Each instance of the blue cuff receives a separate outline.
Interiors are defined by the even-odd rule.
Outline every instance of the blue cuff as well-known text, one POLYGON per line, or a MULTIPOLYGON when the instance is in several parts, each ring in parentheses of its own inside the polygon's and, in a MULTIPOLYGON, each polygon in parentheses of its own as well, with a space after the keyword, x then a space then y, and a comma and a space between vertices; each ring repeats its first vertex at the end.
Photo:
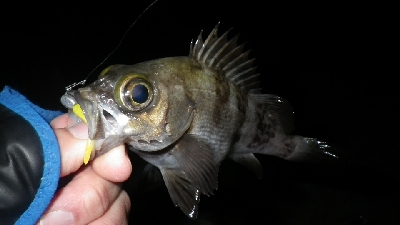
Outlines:
POLYGON ((62 114, 60 111, 55 111, 45 110, 35 105, 18 92, 7 86, 0 93, 0 102, 8 108, 20 115, 32 125, 38 134, 43 147, 44 163, 44 170, 40 186, 33 201, 25 212, 21 216, 16 223, 22 225, 31 224, 35 224, 47 208, 57 189, 60 173, 60 168, 61 162, 60 155, 60 151, 57 139, 52 129, 49 124, 52 119, 62 114))

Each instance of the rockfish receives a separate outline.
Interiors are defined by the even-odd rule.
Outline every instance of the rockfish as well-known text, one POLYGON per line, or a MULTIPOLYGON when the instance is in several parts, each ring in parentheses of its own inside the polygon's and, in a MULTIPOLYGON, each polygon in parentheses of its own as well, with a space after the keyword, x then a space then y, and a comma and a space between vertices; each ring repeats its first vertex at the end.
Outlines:
POLYGON ((132 65, 112 65, 102 71, 97 80, 88 86, 75 90, 69 90, 62 98, 62 102, 67 108, 82 107, 74 113, 84 112, 80 117, 88 123, 90 144, 95 150, 92 158, 100 155, 119 145, 126 143, 130 149, 146 161, 160 170, 172 201, 189 217, 196 218, 201 194, 210 195, 216 190, 219 167, 222 161, 229 158, 248 168, 261 178, 263 173, 262 167, 253 153, 272 155, 288 160, 302 160, 309 159, 334 161, 340 159, 337 150, 326 143, 315 139, 290 134, 294 128, 294 118, 293 111, 288 101, 275 95, 261 93, 257 73, 248 51, 243 52, 243 45, 237 45, 237 37, 228 40, 228 31, 219 36, 217 25, 204 41, 201 33, 195 43, 191 43, 189 56, 161 58, 132 65))

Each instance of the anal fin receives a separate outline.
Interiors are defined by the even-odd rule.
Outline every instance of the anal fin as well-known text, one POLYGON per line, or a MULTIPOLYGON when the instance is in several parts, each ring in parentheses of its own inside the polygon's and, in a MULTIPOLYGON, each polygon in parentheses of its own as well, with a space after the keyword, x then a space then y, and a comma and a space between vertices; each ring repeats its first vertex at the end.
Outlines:
POLYGON ((159 169, 155 166, 149 163, 144 167, 142 175, 145 180, 150 182, 154 183, 161 180, 162 182, 162 178, 159 169))
POLYGON ((249 169, 250 170, 260 179, 263 177, 263 169, 260 163, 256 157, 251 153, 246 153, 248 154, 231 154, 229 157, 236 162, 249 169))

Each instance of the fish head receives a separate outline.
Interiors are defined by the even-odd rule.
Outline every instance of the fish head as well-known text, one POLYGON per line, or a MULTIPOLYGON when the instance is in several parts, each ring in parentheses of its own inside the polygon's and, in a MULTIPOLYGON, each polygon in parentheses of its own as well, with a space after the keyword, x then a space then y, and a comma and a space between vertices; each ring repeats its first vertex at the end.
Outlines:
POLYGON ((95 142, 96 155, 100 155, 121 144, 126 143, 139 150, 148 152, 162 150, 180 138, 190 126, 194 115, 194 103, 190 97, 190 93, 186 91, 183 80, 176 78, 176 71, 172 70, 162 62, 156 60, 134 65, 114 65, 107 68, 102 72, 97 80, 89 85, 78 90, 68 91, 65 95, 73 98, 81 107, 88 124, 89 138, 95 142))

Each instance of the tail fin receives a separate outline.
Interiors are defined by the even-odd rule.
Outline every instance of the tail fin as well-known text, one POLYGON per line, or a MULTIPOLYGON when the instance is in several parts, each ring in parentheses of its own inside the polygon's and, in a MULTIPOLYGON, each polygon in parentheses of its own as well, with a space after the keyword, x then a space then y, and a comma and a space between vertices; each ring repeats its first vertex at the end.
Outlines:
POLYGON ((283 156, 282 158, 287 160, 300 162, 313 163, 328 165, 344 165, 348 164, 348 157, 343 149, 328 143, 319 140, 315 138, 310 138, 294 135, 296 136, 291 136, 285 141, 283 143, 286 149, 277 149, 278 152, 286 152, 286 154, 278 154, 278 156, 283 156))
POLYGON ((261 145, 256 148, 251 148, 243 149, 244 151, 237 152, 237 151, 230 154, 230 158, 238 163, 251 170, 258 178, 262 178, 263 174, 263 168, 253 153, 257 153, 276 156, 283 159, 296 162, 315 164, 330 168, 343 168, 349 165, 349 160, 344 150, 327 143, 314 138, 310 138, 294 135, 291 136, 282 134, 268 140, 270 141, 261 145))
POLYGON ((245 121, 242 126, 239 133, 239 140, 235 143, 234 148, 229 157, 253 171, 258 177, 262 176, 262 168, 258 160, 254 157, 253 153, 257 153, 276 156, 287 160, 300 162, 321 164, 331 166, 343 166, 348 164, 348 158, 343 150, 325 142, 313 138, 309 138, 290 134, 294 128, 294 122, 293 111, 288 101, 275 95, 259 94, 251 92, 248 97, 248 105, 246 109, 245 121))

